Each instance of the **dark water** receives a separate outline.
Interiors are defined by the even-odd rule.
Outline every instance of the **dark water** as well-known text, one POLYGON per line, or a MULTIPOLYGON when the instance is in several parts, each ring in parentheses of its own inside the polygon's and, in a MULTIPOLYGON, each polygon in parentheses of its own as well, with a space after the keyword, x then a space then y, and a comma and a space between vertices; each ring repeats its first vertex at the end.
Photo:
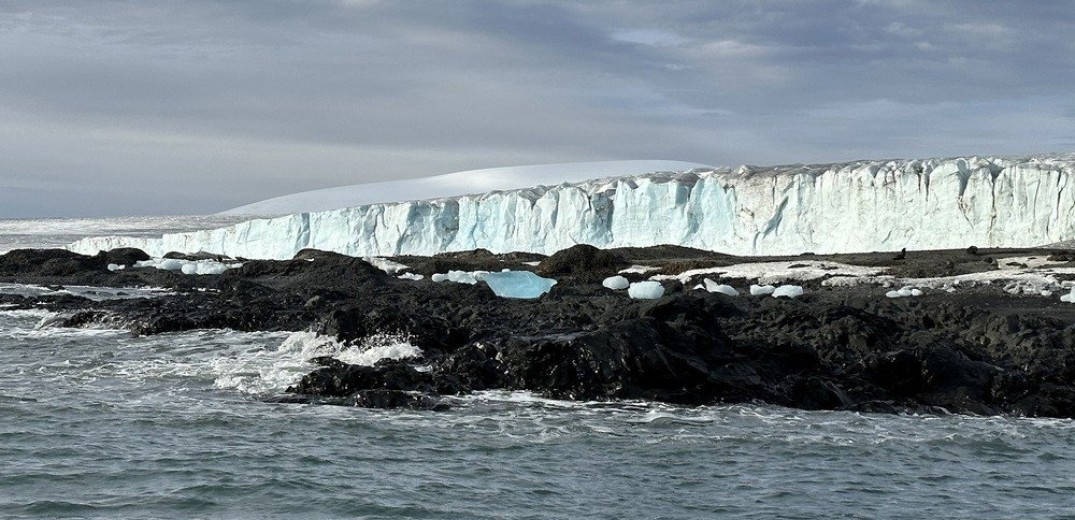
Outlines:
MULTIPOLYGON (((257 398, 279 392, 307 369, 302 360, 339 347, 307 334, 243 334, 219 330, 136 339, 120 331, 34 329, 47 314, 0 311, 0 518, 867 518, 1075 518, 1075 424, 1069 421, 992 418, 865 415, 749 406, 682 408, 640 403, 578 404, 544 400, 524 394, 493 393, 459 399, 448 413, 389 411, 263 403, 257 398)), ((398 353, 407 346, 381 342, 378 354, 398 353)))

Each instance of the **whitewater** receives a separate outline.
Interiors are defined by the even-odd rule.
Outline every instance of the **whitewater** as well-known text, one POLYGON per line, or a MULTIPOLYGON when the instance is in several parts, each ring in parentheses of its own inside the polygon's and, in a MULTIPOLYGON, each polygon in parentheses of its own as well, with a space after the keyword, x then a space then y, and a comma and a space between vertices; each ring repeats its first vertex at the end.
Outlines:
MULTIPOLYGON (((647 168, 664 165, 670 169, 639 174, 637 163, 581 163, 573 167, 572 182, 419 200, 409 199, 404 181, 370 190, 392 200, 323 211, 303 210, 283 216, 255 219, 213 229, 163 234, 158 237, 109 235, 78 240, 69 249, 88 254, 119 247, 137 247, 157 257, 169 251, 214 253, 247 258, 287 259, 303 248, 322 249, 359 257, 432 254, 483 248, 496 253, 524 251, 548 254, 581 243, 604 247, 647 246, 668 243, 741 255, 856 252, 880 250, 1036 246, 1075 239, 1075 157, 1058 155, 1008 158, 971 157, 943 159, 867 161, 808 166, 713 168, 687 163, 644 163, 647 168), (580 183, 573 179, 600 176, 580 183)), ((327 193, 319 192, 254 205, 265 212, 304 209, 327 193)), ((538 179, 553 179, 563 164, 548 171, 538 166, 526 169, 538 179)), ((335 205, 362 190, 359 186, 336 189, 335 205)), ((451 193, 464 174, 451 174, 443 179, 445 193, 451 193)), ((428 195, 438 180, 432 179, 420 193, 428 195)), ((480 178, 496 178, 487 171, 480 178)))
POLYGON ((332 342, 306 333, 245 333, 210 330, 136 338, 121 330, 80 330, 49 328, 47 311, 0 311, 0 505, 2 518, 463 518, 488 519, 601 518, 855 518, 1070 518, 1075 496, 1074 424, 1070 421, 952 416, 909 416, 803 411, 763 406, 677 407, 643 402, 569 403, 518 393, 486 393, 454 399, 449 412, 382 410, 271 403, 307 369, 310 355, 335 355, 355 363, 408 354, 405 342, 390 339, 351 354, 332 342))

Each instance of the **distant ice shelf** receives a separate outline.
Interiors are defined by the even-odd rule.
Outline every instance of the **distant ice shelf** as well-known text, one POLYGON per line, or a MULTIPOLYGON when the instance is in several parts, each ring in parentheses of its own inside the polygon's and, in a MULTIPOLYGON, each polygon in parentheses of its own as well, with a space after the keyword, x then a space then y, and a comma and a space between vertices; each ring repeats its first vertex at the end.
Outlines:
MULTIPOLYGON (((424 200, 368 204, 321 212, 303 212, 274 218, 253 220, 211 230, 167 234, 158 238, 112 236, 78 240, 68 249, 89 254, 118 247, 137 247, 156 257, 170 251, 192 253, 201 251, 245 258, 289 258, 303 248, 318 248, 355 256, 423 255, 480 248, 495 252, 526 251, 548 254, 581 242, 603 247, 675 244, 735 254, 792 254, 940 248, 1033 246, 1075 239, 1075 156, 862 161, 827 165, 723 168, 697 167, 689 162, 686 169, 637 174, 631 164, 623 164, 624 175, 612 175, 615 163, 603 163, 591 173, 603 179, 424 200)), ((546 170, 532 166, 531 177, 548 183, 558 172, 571 171, 574 176, 588 176, 584 166, 546 170)))

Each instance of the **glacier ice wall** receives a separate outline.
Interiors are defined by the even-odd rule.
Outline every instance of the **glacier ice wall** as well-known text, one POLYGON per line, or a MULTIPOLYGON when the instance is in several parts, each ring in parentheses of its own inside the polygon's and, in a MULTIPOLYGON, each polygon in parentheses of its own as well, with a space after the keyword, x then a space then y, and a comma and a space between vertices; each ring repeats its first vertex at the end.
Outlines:
POLYGON ((357 256, 428 255, 441 252, 485 248, 495 252, 528 251, 548 254, 581 242, 606 247, 676 244, 736 254, 783 254, 941 248, 1031 246, 1075 239, 1075 157, 1053 156, 1029 158, 969 158, 856 162, 817 166, 747 167, 660 173, 433 200, 371 205, 248 221, 217 229, 163 235, 159 238, 101 237, 82 239, 68 248, 88 254, 118 247, 138 247, 157 257, 169 251, 218 253, 235 257, 285 259, 304 248, 317 248, 357 256))

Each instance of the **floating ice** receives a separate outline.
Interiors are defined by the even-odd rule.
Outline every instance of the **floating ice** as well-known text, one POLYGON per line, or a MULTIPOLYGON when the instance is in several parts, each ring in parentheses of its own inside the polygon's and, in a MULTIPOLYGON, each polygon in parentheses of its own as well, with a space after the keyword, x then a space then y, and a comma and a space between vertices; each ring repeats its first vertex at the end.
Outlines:
POLYGON ((662 297, 665 291, 663 286, 658 281, 644 281, 640 282, 631 283, 628 288, 628 296, 634 299, 657 299, 662 297))
POLYGON ((773 294, 776 289, 776 287, 772 285, 751 285, 749 290, 752 296, 760 296, 773 294))
POLYGON ((729 285, 720 284, 706 277, 703 281, 706 291, 713 293, 719 293, 731 296, 739 296, 739 291, 729 285))
POLYGON ((801 286, 793 285, 784 285, 775 289, 772 293, 772 297, 777 297, 796 298, 804 294, 804 290, 801 286))
POLYGON ((541 277, 529 271, 502 271, 504 272, 484 273, 481 277, 481 281, 484 281, 497 296, 505 298, 528 299, 537 298, 549 292, 558 281, 541 277))
POLYGON ((620 290, 625 289, 629 287, 630 283, 627 278, 617 275, 606 278, 601 282, 603 286, 609 289, 616 290, 620 290))

